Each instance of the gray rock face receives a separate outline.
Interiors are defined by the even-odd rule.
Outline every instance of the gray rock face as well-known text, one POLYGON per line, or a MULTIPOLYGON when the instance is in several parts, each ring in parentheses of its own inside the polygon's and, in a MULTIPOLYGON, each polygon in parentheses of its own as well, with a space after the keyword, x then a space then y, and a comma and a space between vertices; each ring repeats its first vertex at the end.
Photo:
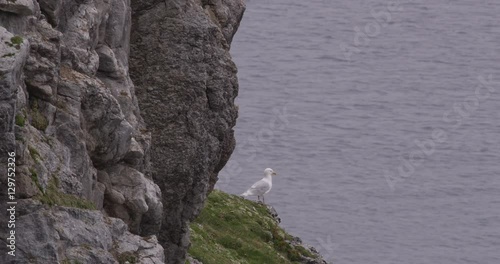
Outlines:
POLYGON ((38 11, 38 4, 32 0, 0 0, 0 10, 20 15, 24 15, 26 16, 35 14, 36 11, 38 11))
POLYGON ((157 241, 156 236, 142 237, 134 235, 127 230, 127 226, 121 219, 106 217, 98 211, 91 211, 72 208, 57 207, 51 208, 27 200, 18 207, 22 208, 16 222, 21 228, 17 229, 19 239, 16 259, 6 259, 5 263, 118 263, 122 263, 126 260, 137 263, 164 263, 163 249, 157 241))
MULTIPOLYGON (((0 154, 0 183, 0 211, 6 212, 7 189, 8 185, 7 172, 8 157, 7 153, 14 152, 16 149, 14 128, 16 112, 17 90, 24 84, 21 80, 22 76, 22 69, 28 54, 29 45, 27 41, 23 39, 22 40, 16 39, 16 36, 0 26, 0 154)), ((7 228, 7 217, 0 217, 0 225, 7 228)), ((6 238, 6 228, 2 228, 0 232, 1 236, 6 238)), ((32 182, 28 178, 27 182, 32 182)), ((5 251, 0 254, 6 254, 5 251)), ((19 179, 22 181, 27 179, 19 179)))
MULTIPOLYGON (((154 237, 149 240, 140 238, 156 234, 160 228, 163 209, 160 189, 146 172, 150 171, 149 152, 151 136, 147 130, 140 114, 133 84, 128 74, 129 40, 131 21, 131 9, 129 0, 95 0, 91 1, 45 0, 36 1, 26 0, 0 0, 0 164, 0 207, 5 212, 7 152, 16 151, 16 197, 27 206, 37 202, 60 203, 54 196, 65 194, 80 200, 92 201, 98 211, 32 206, 33 211, 26 211, 20 223, 23 227, 23 242, 18 243, 17 263, 27 263, 35 256, 40 257, 38 263, 56 263, 65 259, 76 259, 83 263, 118 263, 118 255, 112 252, 130 252, 143 263, 163 263, 163 250, 154 237), (104 215, 120 218, 109 220, 114 223, 103 224, 104 215)), ((0 264, 10 261, 3 250, 0 264)), ((6 237, 6 228, 0 228, 0 237, 6 237)), ((2 216, 2 226, 7 226, 2 216)))
MULTIPOLYGON (((8 32, 5 28, 0 27, 0 88, 0 144, 0 148, 4 154, 7 151, 14 151, 14 124, 16 109, 17 91, 23 84, 21 80, 22 76, 22 69, 25 63, 26 58, 28 54, 29 43, 21 37, 8 32)), ((4 172, 0 177, 6 177, 4 172)), ((2 165, 6 165, 6 159, 5 161, 2 165)))
POLYGON ((216 181, 218 173, 226 163, 234 148, 235 143, 233 129, 237 116, 237 107, 233 104, 238 92, 237 71, 229 53, 230 43, 242 17, 244 9, 244 2, 237 0, 199 1, 191 0, 183 1, 133 0, 130 66, 131 77, 134 82, 140 108, 147 126, 152 134, 151 148, 152 176, 162 191, 164 214, 159 239, 165 249, 167 263, 183 263, 189 243, 188 224, 200 211, 206 198, 216 181))
POLYGON ((111 198, 105 200, 106 211, 112 216, 126 220, 129 224, 129 228, 132 233, 149 235, 158 233, 161 222, 161 214, 163 206, 160 201, 161 197, 161 193, 159 187, 150 181, 148 181, 142 173, 130 167, 119 164, 106 170, 100 178, 106 178, 102 180, 105 184, 107 193, 111 198))
POLYGON ((186 262, 190 264, 203 264, 203 263, 199 261, 188 255, 186 258, 186 262))

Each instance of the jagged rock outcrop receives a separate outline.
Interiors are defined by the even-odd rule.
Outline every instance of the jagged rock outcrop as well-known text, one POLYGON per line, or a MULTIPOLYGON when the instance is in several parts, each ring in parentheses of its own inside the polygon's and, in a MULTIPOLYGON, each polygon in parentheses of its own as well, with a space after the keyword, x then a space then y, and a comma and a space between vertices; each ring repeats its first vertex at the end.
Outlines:
MULTIPOLYGON (((16 152, 16 197, 22 205, 42 204, 18 211, 17 225, 24 238, 18 239, 17 252, 22 252, 15 258, 10 258, 2 250, 0 263, 28 263, 33 255, 47 253, 39 263, 57 263, 70 255, 82 263, 117 263, 113 244, 132 254, 141 254, 143 237, 151 237, 148 247, 159 252, 164 250, 155 241, 161 223, 163 208, 160 189, 146 172, 150 170, 149 151, 151 138, 140 115, 133 84, 128 74, 129 41, 131 22, 131 9, 129 0, 85 0, 81 1, 59 0, 0 0, 0 162, 1 208, 5 213, 7 152, 16 152), (90 237, 113 232, 116 228, 121 230, 119 234, 107 237, 106 244, 90 237), (96 207, 94 211, 79 211, 76 215, 68 208, 50 207, 55 205, 89 208, 96 207), (120 218, 125 222, 114 219, 112 224, 97 223, 108 216, 120 218), (81 255, 76 248, 84 239, 88 245, 81 255), (81 216, 86 214, 93 223, 83 227, 81 216), (67 229, 68 237, 54 231, 59 226, 67 229), (81 239, 73 239, 72 233, 81 231, 81 239), (37 223, 46 223, 45 228, 38 228, 37 223)), ((7 228, 0 228, 0 238, 5 241, 7 228)), ((152 263, 158 263, 164 260, 161 252, 152 263)), ((7 226, 2 215, 1 226, 7 226)))
POLYGON ((237 108, 233 102, 238 93, 237 70, 229 53, 230 44, 242 17, 245 4, 240 0, 190 0, 184 1, 132 0, 132 23, 130 69, 132 79, 135 83, 139 105, 148 129, 152 133, 151 150, 152 169, 151 174, 156 184, 160 185, 165 214, 159 236, 160 241, 165 249, 167 263, 183 263, 189 243, 189 223, 200 211, 208 193, 216 182, 218 173, 226 163, 234 148, 235 143, 233 129, 237 116, 237 108))
POLYGON ((19 242, 20 246, 16 256, 19 263, 122 263, 126 261, 130 263, 153 264, 164 263, 163 249, 158 243, 155 236, 140 237, 129 232, 126 224, 120 219, 103 216, 99 211, 82 210, 75 208, 55 207, 50 209, 28 200, 20 205, 21 210, 19 220, 23 225, 18 230, 19 242))

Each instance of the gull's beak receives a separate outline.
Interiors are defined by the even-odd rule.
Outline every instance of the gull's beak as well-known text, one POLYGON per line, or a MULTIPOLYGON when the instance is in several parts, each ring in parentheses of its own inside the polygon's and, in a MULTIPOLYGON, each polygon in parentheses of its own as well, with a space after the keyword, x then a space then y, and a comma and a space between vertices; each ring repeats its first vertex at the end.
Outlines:
POLYGON ((273 171, 272 175, 275 176, 277 175, 277 173, 273 171))

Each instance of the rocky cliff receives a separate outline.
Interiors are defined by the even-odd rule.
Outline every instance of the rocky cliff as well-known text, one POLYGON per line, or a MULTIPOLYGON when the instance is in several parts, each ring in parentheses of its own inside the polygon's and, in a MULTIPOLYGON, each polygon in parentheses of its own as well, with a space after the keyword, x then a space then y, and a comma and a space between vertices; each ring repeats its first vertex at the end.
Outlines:
POLYGON ((226 163, 234 148, 235 142, 232 128, 235 124, 237 116, 237 109, 233 102, 238 92, 236 68, 229 54, 229 47, 242 16, 244 6, 242 2, 237 0, 201 1, 132 1, 133 14, 131 40, 130 73, 135 85, 139 104, 147 127, 152 133, 151 149, 152 177, 162 190, 163 210, 167 212, 162 222, 159 239, 166 251, 167 261, 182 259, 189 244, 189 232, 188 224, 200 211, 208 193, 213 187, 217 179, 217 175, 226 163))
MULTIPOLYGON (((238 91, 235 66, 229 54, 230 43, 242 16, 244 6, 241 1, 201 1, 55 0, 0 0, 0 210, 6 213, 8 153, 15 152, 16 165, 15 188, 15 257, 2 250, 0 263, 183 263, 189 241, 188 224, 197 215, 234 147, 233 128, 237 114, 234 99, 238 91)), ((1 214, 0 238, 9 245, 7 223, 6 214, 1 214)))

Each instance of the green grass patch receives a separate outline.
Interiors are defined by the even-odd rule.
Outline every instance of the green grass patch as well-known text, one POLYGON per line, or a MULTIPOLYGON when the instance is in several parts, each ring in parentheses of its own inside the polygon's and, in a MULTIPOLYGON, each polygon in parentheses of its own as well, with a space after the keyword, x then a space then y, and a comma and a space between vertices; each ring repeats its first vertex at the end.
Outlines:
POLYGON ((118 256, 118 260, 119 264, 124 264, 128 262, 128 263, 132 264, 136 264, 137 262, 137 256, 133 253, 135 252, 124 252, 118 256))
POLYGON ((65 102, 62 100, 58 100, 55 102, 55 106, 60 109, 63 110, 67 110, 67 106, 65 102))
POLYGON ((21 134, 19 133, 15 133, 15 140, 18 141, 19 141, 24 144, 25 142, 25 141, 21 134))
POLYGON ((54 175, 50 180, 48 186, 43 194, 39 194, 37 197, 41 202, 50 206, 61 206, 78 208, 83 209, 95 210, 95 204, 92 202, 74 195, 64 193, 59 190, 59 180, 54 175))
POLYGON ((19 114, 15 116, 15 124, 21 127, 24 127, 25 125, 25 117, 22 115, 19 114))
POLYGON ((48 122, 47 118, 36 109, 37 110, 32 111, 32 125, 39 130, 43 131, 47 128, 48 124, 48 122))
POLYGON ((214 190, 208 197, 205 207, 196 220, 190 224, 191 238, 191 247, 188 252, 192 257, 206 264, 217 264, 246 263, 250 264, 273 263, 299 263, 303 256, 313 255, 301 246, 294 246, 286 241, 293 238, 281 228, 271 215, 265 206, 239 197, 214 190))
POLYGON ((41 156, 37 150, 33 147, 32 146, 28 146, 28 149, 30 153, 30 155, 35 162, 40 162, 38 161, 42 160, 41 156))
POLYGON ((23 38, 19 36, 15 36, 10 39, 11 41, 12 42, 5 41, 4 43, 10 47, 14 47, 19 50, 21 46, 19 45, 23 43, 23 38))
POLYGON ((31 179, 35 185, 36 185, 40 192, 42 192, 43 191, 38 179, 38 175, 35 169, 31 168, 29 168, 30 176, 31 179))
POLYGON ((18 45, 23 43, 23 38, 19 36, 15 36, 11 38, 11 43, 15 45, 18 45))
POLYGON ((31 125, 39 130, 44 131, 47 127, 49 123, 46 117, 41 113, 39 109, 37 100, 34 100, 32 104, 31 117, 31 125))

